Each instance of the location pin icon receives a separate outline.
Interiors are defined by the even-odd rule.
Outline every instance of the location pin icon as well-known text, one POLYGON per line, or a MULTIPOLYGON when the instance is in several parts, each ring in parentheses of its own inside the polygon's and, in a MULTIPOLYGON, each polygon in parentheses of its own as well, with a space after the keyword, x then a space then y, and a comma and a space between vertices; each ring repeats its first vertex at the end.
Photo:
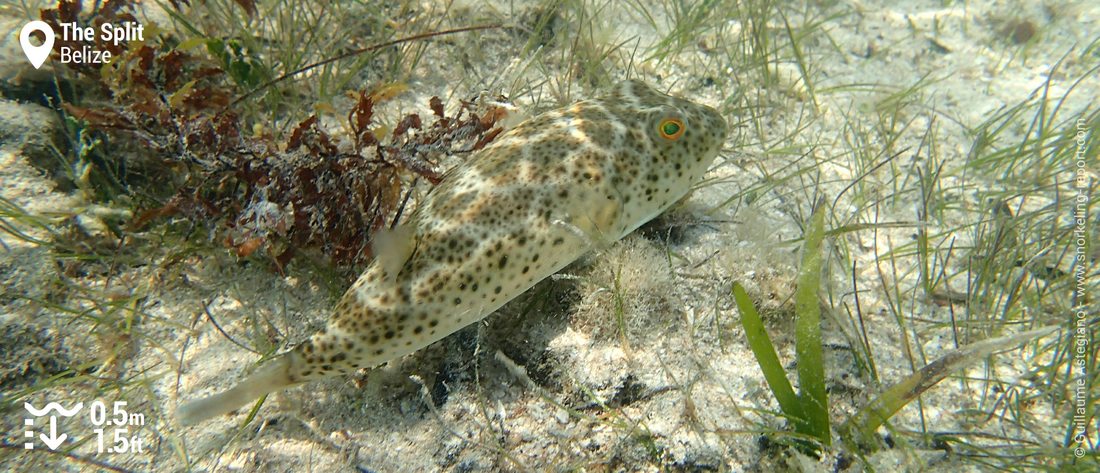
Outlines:
POLYGON ((51 53, 55 38, 54 32, 48 24, 40 20, 36 20, 27 23, 22 29, 20 33, 20 44, 25 54, 37 70, 42 65, 51 53), (45 38, 42 44, 37 46, 31 43, 30 38, 31 34, 36 31, 41 32, 45 38))

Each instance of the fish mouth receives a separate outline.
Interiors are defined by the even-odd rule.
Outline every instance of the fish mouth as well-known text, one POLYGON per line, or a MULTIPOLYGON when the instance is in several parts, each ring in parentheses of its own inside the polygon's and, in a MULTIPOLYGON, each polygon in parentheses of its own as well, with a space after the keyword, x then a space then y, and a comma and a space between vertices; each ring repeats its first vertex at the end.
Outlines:
POLYGON ((703 111, 708 120, 713 125, 721 129, 720 138, 723 142, 728 133, 728 125, 725 119, 717 109, 707 106, 703 106, 703 111))
POLYGON ((708 137, 711 153, 716 155, 724 143, 728 135, 729 131, 728 124, 722 115, 714 108, 704 105, 697 105, 699 114, 703 119, 702 121, 706 129, 713 133, 708 137))

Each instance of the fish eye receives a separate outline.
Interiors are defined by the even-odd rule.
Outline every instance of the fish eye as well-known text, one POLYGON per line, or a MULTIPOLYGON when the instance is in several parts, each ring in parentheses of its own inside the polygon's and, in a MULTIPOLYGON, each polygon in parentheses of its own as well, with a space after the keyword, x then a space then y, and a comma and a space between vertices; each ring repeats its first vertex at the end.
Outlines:
POLYGON ((681 137, 685 131, 685 126, 683 121, 677 118, 663 118, 658 124, 658 132, 661 137, 671 141, 675 141, 681 137))

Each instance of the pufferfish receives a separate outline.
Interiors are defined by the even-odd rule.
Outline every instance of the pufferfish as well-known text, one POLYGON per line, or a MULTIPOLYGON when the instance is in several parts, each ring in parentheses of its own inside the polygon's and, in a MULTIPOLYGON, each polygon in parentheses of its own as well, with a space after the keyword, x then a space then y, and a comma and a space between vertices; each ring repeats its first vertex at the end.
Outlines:
POLYGON ((441 183, 429 191, 404 225, 377 235, 372 243, 377 257, 337 303, 326 326, 306 341, 281 354, 227 391, 179 406, 176 417, 184 426, 230 412, 251 400, 294 385, 376 366, 418 350, 483 318, 591 250, 621 239, 683 198, 710 167, 726 137, 728 125, 716 109, 660 93, 639 80, 622 81, 609 94, 552 110, 524 121, 445 174, 441 183))

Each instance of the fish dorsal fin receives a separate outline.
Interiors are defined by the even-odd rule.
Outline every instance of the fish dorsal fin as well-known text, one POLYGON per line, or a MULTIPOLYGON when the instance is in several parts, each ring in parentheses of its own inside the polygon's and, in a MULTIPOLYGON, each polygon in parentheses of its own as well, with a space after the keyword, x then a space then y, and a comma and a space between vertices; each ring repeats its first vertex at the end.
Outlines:
POLYGON ((376 233, 373 239, 372 248, 376 259, 386 279, 392 279, 397 275, 413 253, 416 245, 414 227, 404 224, 390 229, 384 229, 376 233))

